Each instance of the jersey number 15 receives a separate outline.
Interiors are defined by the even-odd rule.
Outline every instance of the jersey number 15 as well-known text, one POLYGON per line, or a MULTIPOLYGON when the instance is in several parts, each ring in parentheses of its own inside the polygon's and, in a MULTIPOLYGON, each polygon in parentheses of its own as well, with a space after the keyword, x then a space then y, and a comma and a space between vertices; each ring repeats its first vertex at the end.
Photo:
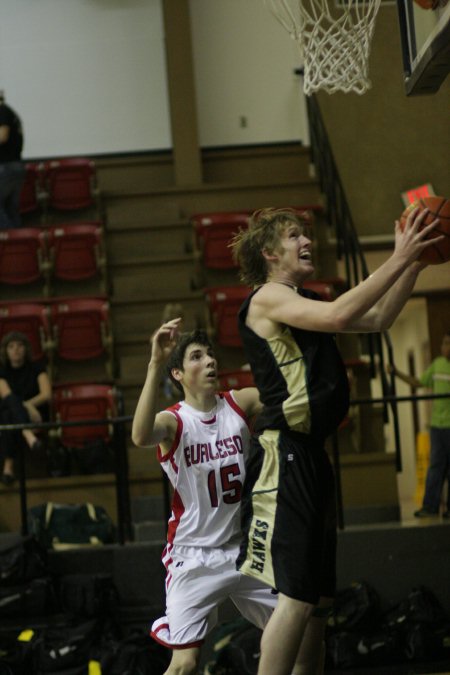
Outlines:
MULTIPOLYGON (((221 467, 219 472, 223 499, 224 503, 229 504, 233 504, 239 502, 241 498, 242 486, 242 481, 232 479, 241 474, 239 465, 236 463, 231 465, 221 467)), ((208 487, 211 505, 214 509, 219 506, 219 501, 217 487, 216 472, 215 470, 211 470, 208 475, 208 487)))

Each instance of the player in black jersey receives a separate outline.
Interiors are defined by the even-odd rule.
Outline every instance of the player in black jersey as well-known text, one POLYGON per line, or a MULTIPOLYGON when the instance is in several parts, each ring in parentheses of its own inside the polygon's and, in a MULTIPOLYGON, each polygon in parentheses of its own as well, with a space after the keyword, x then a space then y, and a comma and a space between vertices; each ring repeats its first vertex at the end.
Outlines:
POLYGON ((235 236, 232 246, 244 282, 256 288, 243 305, 239 314, 239 323, 245 350, 264 406, 256 425, 242 501, 242 519, 244 538, 237 563, 242 572, 274 587, 279 593, 277 606, 263 634, 258 675, 316 675, 323 672, 323 637, 327 616, 335 590, 336 527, 333 473, 324 448, 325 438, 338 427, 348 408, 348 385, 344 366, 334 341, 335 332, 373 332, 388 329, 409 297, 423 264, 416 259, 431 242, 426 240, 427 235, 436 225, 437 221, 419 231, 427 212, 412 211, 403 232, 396 222, 394 251, 389 259, 359 285, 330 302, 319 302, 317 297, 301 288, 303 284, 313 273, 311 242, 305 234, 302 220, 292 210, 266 209, 252 215, 248 229, 235 236))

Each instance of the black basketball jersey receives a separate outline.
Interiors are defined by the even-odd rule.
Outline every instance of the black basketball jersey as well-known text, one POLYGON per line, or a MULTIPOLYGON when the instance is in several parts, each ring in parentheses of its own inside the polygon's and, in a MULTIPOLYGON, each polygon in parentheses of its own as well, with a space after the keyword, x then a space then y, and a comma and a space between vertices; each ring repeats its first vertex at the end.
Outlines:
MULTIPOLYGON (((246 320, 249 304, 257 289, 243 303, 238 314, 239 328, 247 358, 250 364, 263 406, 254 429, 258 434, 266 429, 288 430, 323 438, 332 433, 338 426, 347 412, 349 403, 349 386, 345 367, 336 345, 335 336, 328 333, 305 330, 284 326, 281 335, 270 339, 262 338, 246 325, 246 320)), ((300 288, 299 293, 307 298, 320 301, 320 297, 312 291, 300 288)))

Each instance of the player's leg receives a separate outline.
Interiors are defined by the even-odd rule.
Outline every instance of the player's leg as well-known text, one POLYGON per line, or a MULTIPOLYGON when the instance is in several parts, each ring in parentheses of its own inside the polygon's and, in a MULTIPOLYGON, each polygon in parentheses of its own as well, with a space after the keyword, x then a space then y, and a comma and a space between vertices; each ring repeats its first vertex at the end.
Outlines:
POLYGON ((165 671, 164 675, 193 675, 197 672, 200 653, 200 648, 189 648, 187 649, 174 649, 172 652, 172 656, 169 668, 165 671))
POLYGON ((314 609, 309 620, 302 640, 293 671, 293 675, 323 675, 324 671, 325 655, 325 647, 324 638, 328 615, 333 604, 333 598, 321 598, 318 604, 314 609))
POLYGON ((163 558, 166 562, 167 573, 166 584, 166 615, 154 621, 150 633, 156 641, 172 650, 172 659, 166 675, 189 675, 197 672, 200 650, 206 636, 218 622, 218 606, 229 596, 236 584, 237 573, 235 569, 236 546, 229 551, 224 549, 207 549, 177 546, 167 550, 163 558))
POLYGON ((425 491, 425 495, 423 501, 423 508, 419 511, 414 515, 426 515, 425 511, 436 515, 439 511, 442 490, 447 471, 447 450, 444 445, 444 439, 439 429, 431 427, 430 431, 431 445, 430 458, 430 462, 426 478, 425 491))
POLYGON ((268 622, 276 606, 277 602, 278 594, 272 592, 271 588, 252 578, 236 572, 236 576, 238 581, 230 596, 230 598, 242 616, 260 629, 264 629, 268 622))
POLYGON ((321 456, 323 461, 318 464, 320 468, 320 483, 323 489, 322 494, 323 522, 319 525, 322 532, 322 552, 315 559, 315 565, 320 571, 320 597, 312 612, 301 643, 292 675, 322 675, 324 671, 325 653, 325 646, 324 639, 327 620, 333 606, 336 583, 336 550, 337 546, 336 513, 336 504, 333 472, 328 458, 325 453, 321 456))
POLYGON ((258 675, 291 675, 301 642, 314 606, 308 603, 291 598, 280 593, 278 599, 276 607, 263 633, 261 644, 261 654, 258 671, 258 675))
POLYGON ((447 482, 446 489, 446 508, 443 513, 443 518, 450 518, 450 428, 444 428, 440 430, 444 438, 444 441, 446 449, 447 462, 446 481, 447 482))

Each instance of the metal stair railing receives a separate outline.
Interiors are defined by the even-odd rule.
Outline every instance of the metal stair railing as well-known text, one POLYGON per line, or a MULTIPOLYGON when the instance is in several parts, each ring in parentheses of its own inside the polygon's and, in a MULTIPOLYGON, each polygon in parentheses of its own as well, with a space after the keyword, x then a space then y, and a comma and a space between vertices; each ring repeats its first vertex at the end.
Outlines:
MULTIPOLYGON (((326 200, 325 215, 336 234, 336 252, 338 260, 344 260, 346 283, 349 288, 354 286, 369 276, 368 268, 352 217, 350 209, 332 151, 317 99, 314 95, 306 96, 306 101, 310 135, 311 159, 317 170, 320 188, 326 200)), ((377 334, 367 334, 371 368, 371 377, 375 378, 377 373, 376 357, 378 357, 378 371, 381 381, 383 396, 383 417, 386 424, 389 420, 388 406, 391 410, 394 433, 396 470, 402 472, 402 463, 399 424, 396 396, 395 377, 392 373, 388 384, 385 367, 384 345, 387 353, 387 362, 393 366, 393 347, 388 331, 377 334)))

